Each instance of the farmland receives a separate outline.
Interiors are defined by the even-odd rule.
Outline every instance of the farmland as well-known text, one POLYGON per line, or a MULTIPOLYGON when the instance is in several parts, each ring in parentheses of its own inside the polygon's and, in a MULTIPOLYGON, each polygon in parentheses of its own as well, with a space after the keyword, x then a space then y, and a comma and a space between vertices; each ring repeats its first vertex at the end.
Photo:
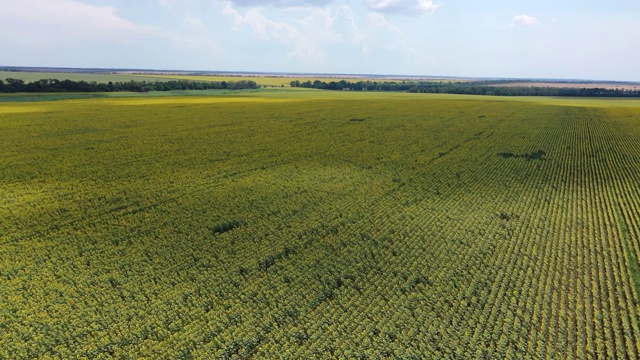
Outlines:
MULTIPOLYGON (((179 80, 204 81, 236 81, 243 80, 250 81, 255 81, 258 85, 266 87, 290 87, 290 83, 295 80, 312 81, 318 80, 327 81, 353 80, 357 79, 364 80, 387 81, 391 81, 391 80, 368 78, 327 77, 311 77, 307 76, 301 77, 294 77, 293 75, 283 76, 267 75, 263 76, 253 75, 255 76, 241 75, 235 76, 213 75, 162 75, 164 79, 179 80)), ((155 77, 159 75, 139 75, 146 77, 155 77)))
POLYGON ((613 83, 601 82, 580 82, 576 83, 566 82, 511 82, 502 84, 500 86, 515 87, 543 87, 566 88, 593 88, 616 89, 620 89, 635 90, 640 89, 640 83, 626 82, 613 83))
POLYGON ((104 83, 113 82, 144 81, 165 81, 172 80, 159 76, 152 76, 144 77, 135 75, 123 74, 93 73, 83 73, 77 72, 73 73, 53 72, 10 71, 0 71, 0 79, 4 80, 5 79, 10 78, 23 80, 29 82, 37 81, 43 79, 52 79, 65 80, 80 81, 104 83))
POLYGON ((112 98, 30 102, 0 102, 0 345, 0 359, 55 358, 398 358, 574 358, 631 359, 640 358, 639 298, 640 284, 640 100, 518 98, 299 90, 288 92, 255 92, 212 96, 112 98))
MULTIPOLYGON (((157 81, 162 82, 176 80, 181 80, 215 82, 230 81, 235 82, 244 80, 257 82, 259 86, 272 87, 289 87, 291 81, 302 79, 291 75, 286 76, 266 75, 201 75, 158 73, 131 72, 127 73, 113 70, 115 73, 68 72, 13 71, 0 71, 0 79, 3 80, 9 78, 19 79, 28 82, 37 81, 43 79, 52 79, 106 83, 111 82, 146 81, 153 82, 157 81)), ((339 77, 304 77, 303 81, 310 80, 337 81, 349 78, 339 77)), ((392 81, 383 79, 376 79, 376 81, 392 81)))

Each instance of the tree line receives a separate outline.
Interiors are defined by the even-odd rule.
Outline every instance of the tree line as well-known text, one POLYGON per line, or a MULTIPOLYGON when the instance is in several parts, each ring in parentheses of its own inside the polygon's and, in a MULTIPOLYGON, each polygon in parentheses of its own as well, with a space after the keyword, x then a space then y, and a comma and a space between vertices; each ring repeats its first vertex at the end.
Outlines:
POLYGON ((418 93, 433 93, 479 95, 518 96, 555 96, 578 97, 640 97, 640 90, 627 89, 583 88, 532 87, 522 86, 513 87, 501 86, 513 81, 500 81, 448 82, 402 81, 403 82, 362 81, 352 82, 345 80, 325 82, 319 80, 302 82, 298 80, 294 80, 289 84, 293 87, 310 88, 329 90, 377 91, 392 91, 418 93))
POLYGON ((115 82, 101 83, 95 82, 49 79, 43 79, 31 82, 26 82, 21 79, 8 78, 5 80, 0 80, 0 93, 36 92, 137 92, 160 91, 185 90, 201 90, 224 89, 234 90, 243 89, 254 89, 258 88, 257 82, 250 80, 226 81, 197 81, 181 80, 159 81, 141 81, 115 82))

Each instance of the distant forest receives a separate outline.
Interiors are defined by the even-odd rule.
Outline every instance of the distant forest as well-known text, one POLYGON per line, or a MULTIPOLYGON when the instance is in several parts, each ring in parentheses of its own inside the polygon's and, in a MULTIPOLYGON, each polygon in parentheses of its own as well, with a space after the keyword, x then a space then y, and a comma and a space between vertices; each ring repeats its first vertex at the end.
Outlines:
POLYGON ((501 86, 513 81, 485 81, 463 82, 434 82, 412 81, 393 82, 369 81, 350 82, 345 80, 325 82, 319 80, 302 82, 295 80, 290 83, 291 87, 311 88, 327 90, 379 91, 390 91, 420 93, 432 93, 455 94, 510 96, 555 96, 578 97, 640 97, 640 90, 622 89, 587 88, 528 87, 524 86, 515 87, 501 86))
POLYGON ((240 89, 255 89, 259 86, 253 81, 242 80, 234 81, 197 81, 181 80, 159 81, 150 82, 145 81, 112 82, 104 83, 66 80, 48 79, 42 79, 37 81, 29 82, 19 79, 8 78, 4 81, 0 79, 0 93, 7 93, 30 92, 34 93, 45 92, 137 92, 160 91, 185 90, 200 90, 223 89, 237 90, 240 89))

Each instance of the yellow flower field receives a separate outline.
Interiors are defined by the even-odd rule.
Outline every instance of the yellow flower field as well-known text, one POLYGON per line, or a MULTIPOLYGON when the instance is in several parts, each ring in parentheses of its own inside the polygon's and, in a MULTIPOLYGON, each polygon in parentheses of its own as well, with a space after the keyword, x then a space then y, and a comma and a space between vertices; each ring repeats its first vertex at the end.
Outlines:
POLYGON ((470 96, 301 91, 196 97, 122 98, 0 103, 0 359, 138 358, 197 359, 266 358, 315 359, 344 358, 501 358, 572 358, 635 359, 640 357, 639 299, 640 283, 640 100, 507 98, 470 96))

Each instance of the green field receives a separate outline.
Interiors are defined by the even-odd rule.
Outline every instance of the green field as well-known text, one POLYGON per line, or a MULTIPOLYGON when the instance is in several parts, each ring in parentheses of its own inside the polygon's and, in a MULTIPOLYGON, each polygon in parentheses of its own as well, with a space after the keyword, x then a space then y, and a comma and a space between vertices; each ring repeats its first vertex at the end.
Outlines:
POLYGON ((38 93, 5 93, 0 95, 0 103, 7 102, 35 102, 80 99, 95 99, 118 98, 145 98, 174 97, 178 96, 182 97, 191 96, 200 97, 214 95, 235 95, 242 94, 246 95, 257 92, 266 93, 277 91, 279 93, 293 92, 299 90, 291 89, 264 89, 260 90, 256 89, 234 90, 221 89, 219 90, 183 90, 161 91, 137 92, 82 92, 78 93, 68 92, 38 93))
MULTIPOLYGON (((268 87, 290 87, 291 80, 292 81, 300 78, 273 76, 223 76, 213 75, 209 76, 203 75, 163 75, 164 79, 175 80, 209 81, 219 81, 217 82, 226 81, 233 81, 248 80, 255 81, 258 85, 268 87)), ((152 77, 155 75, 144 75, 147 76, 152 77)), ((316 79, 311 79, 312 81, 316 79)))
MULTIPOLYGON (((137 81, 135 82, 148 81, 153 82, 158 81, 187 80, 194 81, 225 82, 246 80, 247 81, 254 81, 260 86, 268 88, 290 88, 290 83, 295 80, 306 81, 313 81, 318 80, 326 82, 345 80, 350 81, 373 81, 382 82, 403 81, 394 79, 355 78, 339 77, 301 77, 269 75, 261 76, 257 75, 253 76, 195 75, 133 74, 84 73, 43 72, 21 71, 0 71, 0 81, 9 78, 21 79, 27 82, 31 82, 43 79, 51 79, 95 82, 100 83, 137 81)), ((452 80, 422 80, 425 81, 444 81, 448 82, 452 80)))
POLYGON ((31 82, 43 79, 53 79, 64 80, 81 81, 102 83, 115 82, 144 81, 166 81, 173 80, 160 76, 147 76, 120 74, 86 73, 41 72, 5 71, 0 71, 0 80, 4 80, 8 78, 20 79, 27 82, 31 82))
MULTIPOLYGON (((76 73, 50 72, 14 71, 0 71, 0 81, 9 78, 21 79, 27 82, 31 82, 43 79, 51 79, 81 81, 103 83, 114 82, 145 81, 165 81, 180 80, 228 82, 230 81, 251 80, 257 82, 259 86, 272 87, 289 87, 292 80, 309 80, 313 81, 318 80, 324 81, 355 80, 346 78, 308 78, 277 76, 223 76, 213 75, 209 76, 201 75, 168 75, 120 74, 96 73, 76 73)), ((392 81, 390 80, 384 80, 364 79, 362 80, 383 81, 392 81)))
POLYGON ((553 359, 568 358, 636 359, 640 357, 639 299, 640 279, 640 100, 467 97, 450 95, 293 91, 244 93, 213 96, 116 98, 0 103, 0 359, 62 358, 267 359, 425 359, 553 359))
MULTIPOLYGON (((258 85, 266 87, 290 87, 290 83, 295 80, 304 81, 309 81, 313 82, 317 80, 327 82, 344 80, 353 81, 374 81, 381 82, 402 81, 400 80, 365 78, 329 77, 311 77, 305 76, 301 77, 287 76, 277 76, 273 75, 257 76, 233 76, 211 75, 162 75, 163 79, 176 80, 209 81, 233 81, 248 80, 255 81, 258 85)), ((144 76, 153 77, 156 75, 145 75, 144 76)))

